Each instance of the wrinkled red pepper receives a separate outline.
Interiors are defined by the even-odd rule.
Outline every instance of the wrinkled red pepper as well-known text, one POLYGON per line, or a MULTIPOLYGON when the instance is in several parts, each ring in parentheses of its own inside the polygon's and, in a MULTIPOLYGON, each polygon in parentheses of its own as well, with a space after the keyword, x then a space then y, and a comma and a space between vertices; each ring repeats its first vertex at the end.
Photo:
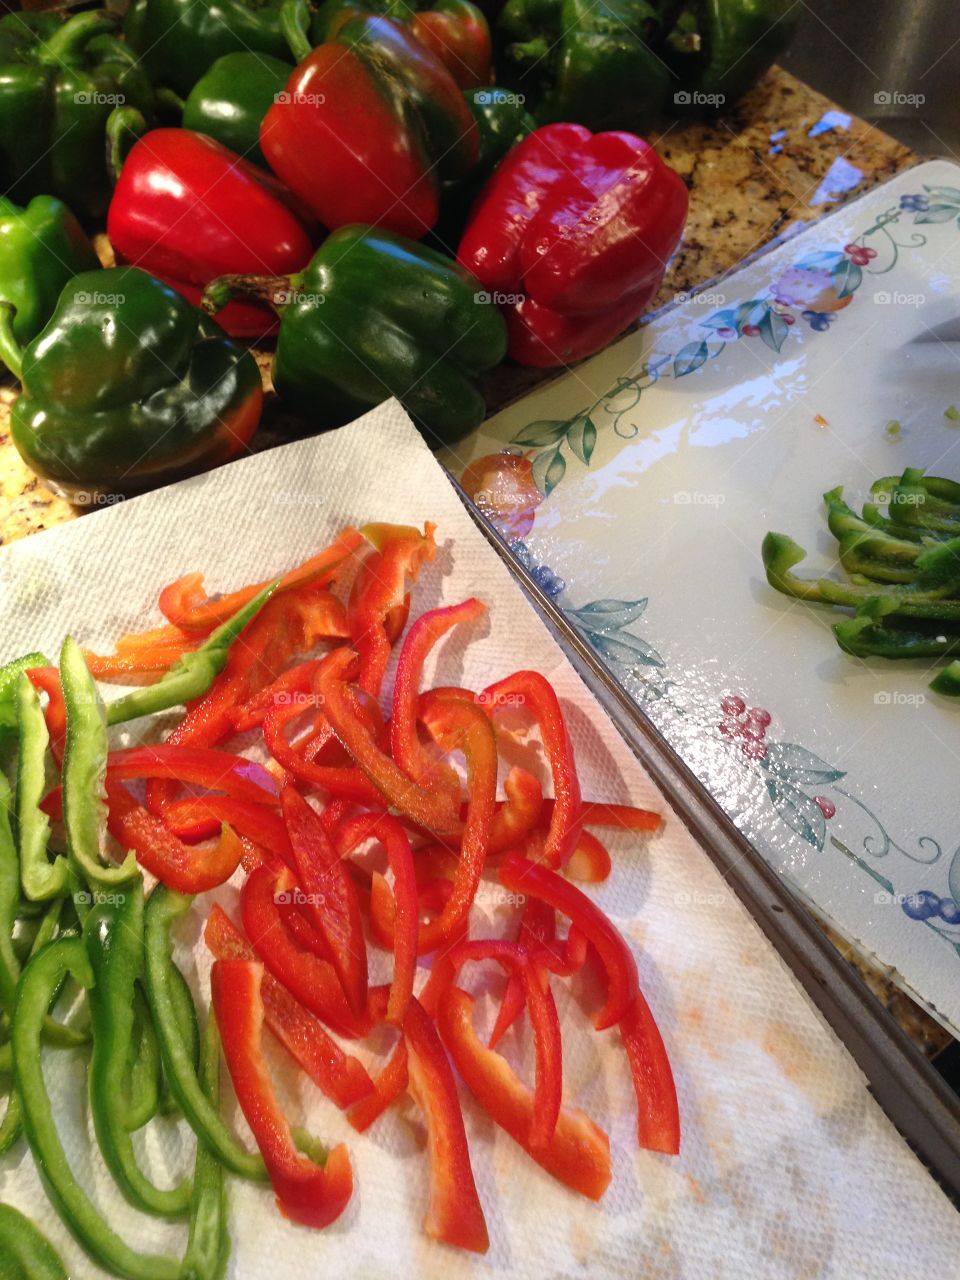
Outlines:
POLYGON ((554 790, 554 799, 542 859, 548 867, 557 868, 566 862, 579 840, 583 822, 581 795, 573 749, 558 699, 550 683, 537 671, 520 671, 489 686, 476 699, 491 715, 503 708, 519 708, 533 716, 539 728, 545 753, 550 764, 554 790))
MULTIPOLYGON (((313 253, 313 235, 291 206, 292 198, 274 177, 205 135, 178 127, 151 130, 133 146, 123 163, 108 211, 107 232, 118 260, 138 266, 170 284, 197 306, 206 284, 225 273, 284 275, 303 269, 313 253)), ((260 337, 277 329, 276 315, 269 308, 247 301, 233 301, 217 315, 217 322, 235 337, 260 337)))
POLYGON ((456 1083, 445 1051, 433 1022, 415 997, 410 1003, 404 1021, 403 1030, 407 1053, 410 1090, 426 1121, 430 1162, 430 1196, 423 1229, 431 1238, 475 1252, 485 1253, 489 1246, 488 1233, 473 1174, 456 1083))
POLYGON ((547 1146, 534 1146, 529 1139, 535 1116, 534 1092, 516 1076, 509 1064, 500 1054, 482 1044, 473 1025, 474 998, 457 986, 451 986, 441 997, 436 1019, 440 1033, 459 1073, 482 1108, 506 1132, 545 1170, 569 1188, 593 1200, 599 1200, 610 1183, 611 1173, 608 1137, 585 1113, 575 1108, 562 1108, 551 1140, 547 1146))
POLYGON ((281 1110, 268 1074, 262 1047, 263 1004, 260 993, 263 968, 259 963, 236 959, 216 960, 211 971, 211 991, 225 1058, 238 1101, 264 1159, 281 1213, 287 1218, 315 1228, 325 1227, 341 1215, 353 1192, 353 1177, 347 1148, 341 1143, 330 1151, 322 1167, 297 1152, 289 1124, 281 1110))
POLYGON ((649 144, 629 133, 613 132, 595 134, 579 124, 561 123, 538 128, 508 153, 479 194, 459 246, 458 259, 493 295, 510 295, 503 308, 508 326, 510 357, 522 364, 545 368, 571 363, 599 350, 636 320, 656 295, 669 260, 680 239, 687 213, 688 193, 682 179, 663 162, 649 144))
MULTIPOLYGON (((369 1074, 356 1057, 345 1053, 327 1033, 318 1019, 303 1007, 286 988, 265 972, 262 979, 261 990, 265 1021, 269 1030, 324 1094, 340 1108, 345 1110, 372 1094, 374 1086, 369 1074)), ((218 905, 213 906, 205 926, 204 939, 216 960, 238 959, 252 962, 256 960, 255 951, 218 905)))

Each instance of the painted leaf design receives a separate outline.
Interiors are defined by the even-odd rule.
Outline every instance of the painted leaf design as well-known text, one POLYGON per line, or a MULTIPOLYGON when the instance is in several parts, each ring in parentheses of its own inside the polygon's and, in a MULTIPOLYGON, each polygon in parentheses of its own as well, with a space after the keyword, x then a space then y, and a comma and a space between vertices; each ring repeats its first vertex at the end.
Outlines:
POLYGON ((640 617, 646 609, 647 598, 633 602, 610 599, 598 600, 571 612, 576 622, 584 629, 597 634, 604 634, 622 629, 640 617))
POLYGON ((948 886, 950 894, 956 902, 960 902, 960 848, 959 846, 953 856, 948 875, 948 886))
POLYGON ((813 752, 797 744, 774 742, 769 744, 763 766, 768 772, 789 783, 804 785, 828 784, 837 781, 845 776, 845 772, 832 767, 813 752))
POLYGON ((918 213, 914 219, 914 224, 933 224, 944 223, 956 217, 960 211, 957 205, 947 204, 934 204, 927 210, 918 213))
POLYGON ((655 649, 642 639, 627 632, 619 632, 617 636, 598 634, 587 630, 587 637, 591 645, 604 656, 621 665, 631 668, 638 666, 663 667, 666 663, 655 649))
POLYGON ((859 265, 844 257, 835 267, 832 274, 834 288, 839 298, 844 298, 854 293, 862 283, 863 273, 859 265))
POLYGON ((677 378, 685 376, 693 372, 704 364, 708 357, 708 350, 706 342, 701 340, 689 343, 680 349, 674 359, 674 373, 677 378))
POLYGON ((924 185, 924 190, 930 195, 938 200, 951 201, 960 205, 960 190, 946 186, 934 186, 924 185))
POLYGON ((779 352, 789 332, 789 327, 781 315, 769 307, 759 325, 760 335, 764 343, 775 352, 779 352))
POLYGON ((807 255, 795 264, 797 269, 823 269, 828 267, 832 270, 836 265, 844 259, 844 255, 836 250, 825 250, 811 253, 807 255))
POLYGON ((736 311, 731 308, 727 308, 714 313, 701 322, 701 326, 712 330, 716 330, 726 328, 735 329, 737 325, 736 311))
POLYGON ((556 443, 565 435, 570 420, 538 420, 527 424, 517 433, 512 442, 518 444, 533 447, 541 447, 556 443))
POLYGON ((750 323, 758 323, 760 318, 769 307, 769 302, 753 299, 739 304, 736 308, 734 314, 735 322, 734 326, 738 333, 742 333, 743 326, 750 323))
POLYGON ((553 450, 547 450, 537 455, 532 465, 532 475, 534 482, 545 497, 549 495, 564 476, 566 468, 566 463, 559 447, 553 450))
POLYGON ((585 465, 589 466, 592 455, 597 439, 597 428, 589 416, 583 415, 574 420, 567 434, 567 441, 571 450, 585 465))
POLYGON ((774 778, 769 778, 766 784, 768 795, 779 816, 787 826, 818 850, 822 850, 826 833, 826 825, 824 817, 819 808, 813 800, 798 788, 774 778))

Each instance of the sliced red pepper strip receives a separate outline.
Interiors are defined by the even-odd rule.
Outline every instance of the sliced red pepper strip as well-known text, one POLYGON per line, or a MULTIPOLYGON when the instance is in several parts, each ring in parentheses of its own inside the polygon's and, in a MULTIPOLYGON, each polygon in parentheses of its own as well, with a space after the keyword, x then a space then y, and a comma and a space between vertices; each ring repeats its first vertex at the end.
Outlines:
POLYGON ((176 801, 164 810, 163 820, 168 829, 181 839, 191 842, 217 834, 223 823, 227 823, 240 835, 276 857, 277 861, 292 867, 292 852, 283 819, 277 810, 258 803, 212 793, 176 801))
POLYGON ((368 524, 361 529, 362 536, 375 548, 363 559, 353 584, 348 605, 348 618, 352 644, 360 658, 359 686, 374 696, 378 695, 393 641, 399 633, 396 626, 396 612, 404 607, 407 580, 416 581, 422 566, 435 558, 436 548, 434 537, 435 525, 428 522, 422 534, 414 527, 385 524, 368 524))
POLYGON ((348 1005, 339 980, 332 965, 297 946, 287 931, 276 898, 277 893, 284 892, 283 883, 267 866, 252 870, 242 888, 240 903, 244 931, 269 972, 310 1011, 341 1034, 353 1038, 368 1033, 371 1023, 368 1016, 356 1017, 348 1005))
POLYGON ((580 832, 579 840, 565 867, 566 873, 571 880, 589 883, 601 883, 609 877, 611 870, 611 860, 609 852, 599 839, 587 830, 580 832))
POLYGON ((233 725, 237 732, 245 732, 261 724, 268 711, 275 705, 298 703, 305 708, 310 705, 312 678, 317 666, 315 658, 294 665, 236 709, 233 715, 233 725))
MULTIPOLYGON (((637 833, 656 833, 662 828, 664 820, 662 814, 641 808, 611 803, 582 800, 584 825, 593 827, 614 828, 637 833)), ((543 801, 543 816, 552 815, 554 803, 551 798, 543 801)))
POLYGON ((227 824, 223 825, 219 839, 211 846, 186 845, 168 830, 163 822, 138 803, 128 790, 108 774, 105 786, 108 809, 107 827, 110 833, 124 849, 133 849, 141 866, 170 888, 184 894, 196 894, 214 888, 229 879, 239 865, 243 850, 239 839, 227 824))
POLYGON ((44 713, 51 751, 58 766, 62 763, 66 732, 66 710, 60 680, 58 667, 38 667, 26 669, 25 673, 32 684, 38 691, 46 693, 48 700, 44 713))
POLYGON ((382 1070, 374 1077, 373 1086, 374 1092, 351 1107, 347 1114, 348 1122, 359 1132, 364 1132, 402 1095, 408 1084, 408 1064, 406 1044, 401 1037, 382 1070))
POLYGON ((619 1023, 634 1002, 639 990, 636 964, 632 953, 619 932, 598 906, 579 889, 545 866, 509 853, 499 869, 500 882, 512 890, 539 898, 566 916, 583 934, 599 955, 607 976, 607 1002, 593 1023, 598 1031, 619 1023))
MULTIPOLYGON (((355 1056, 345 1053, 328 1034, 320 1022, 268 973, 264 973, 261 986, 265 1022, 270 1031, 322 1092, 344 1111, 373 1093, 374 1084, 364 1066, 355 1056)), ((207 946, 216 959, 257 960, 254 950, 221 908, 214 904, 203 933, 207 946)))
POLYGON ((445 1051, 433 1022, 418 1000, 413 998, 408 1008, 403 1029, 408 1057, 409 1088, 426 1121, 430 1159, 430 1195, 423 1229, 431 1238, 475 1252, 485 1253, 489 1246, 488 1233, 473 1174, 456 1083, 445 1051))
POLYGON ((416 966, 419 912, 417 885, 410 842, 400 823, 389 815, 363 813, 350 818, 338 828, 336 838, 340 856, 345 856, 368 839, 374 838, 381 843, 387 855, 388 864, 394 875, 394 905, 393 936, 394 968, 385 1020, 400 1027, 412 995, 416 966))
POLYGON ((325 657, 316 679, 317 692, 323 697, 323 710, 337 737, 379 793, 380 801, 408 816, 420 825, 440 834, 459 830, 456 808, 445 793, 423 788, 407 776, 391 758, 381 750, 362 720, 343 678, 356 658, 350 650, 342 648, 325 657))
POLYGON ((127 684, 147 685, 155 683, 170 666, 185 654, 198 648, 203 641, 203 636, 198 636, 193 641, 129 649, 112 655, 98 655, 85 650, 84 655, 88 667, 95 679, 106 682, 115 681, 127 684))
POLYGON ((434 610, 424 614, 413 624, 405 640, 399 657, 395 679, 391 715, 391 747, 394 761, 417 782, 428 782, 452 791, 459 804, 460 792, 459 780, 454 772, 425 749, 418 736, 418 697, 424 662, 436 643, 457 625, 475 620, 486 612, 486 606, 474 597, 459 604, 434 610))
POLYGON ((325 789, 334 795, 369 805, 383 803, 378 791, 356 766, 349 764, 345 766, 320 765, 304 758, 298 748, 287 740, 284 730, 287 723, 299 717, 304 712, 304 706, 294 703, 276 705, 267 712, 263 721, 264 741, 273 758, 298 781, 325 789))
POLYGON ((281 791, 281 808, 294 856, 299 883, 306 896, 307 913, 320 933, 329 951, 329 957, 353 1012, 358 1015, 365 1009, 367 992, 367 957, 358 901, 353 884, 345 870, 318 814, 294 787, 287 785, 281 791))
POLYGON ((680 1148, 680 1118, 675 1082, 663 1039, 643 994, 639 990, 633 1004, 620 1023, 620 1032, 628 1055, 638 1106, 638 1141, 641 1148, 677 1156, 680 1148))
POLYGON ((441 996, 437 1017, 439 1031, 459 1073, 482 1108, 506 1132, 549 1174, 571 1189, 593 1200, 601 1198, 610 1182, 611 1172, 608 1136, 583 1112, 573 1107, 562 1107, 552 1140, 547 1147, 534 1148, 529 1137, 535 1111, 533 1091, 519 1079, 501 1055, 483 1045, 473 1025, 474 998, 455 985, 441 996))
POLYGON ((495 960, 507 969, 508 973, 520 978, 534 1036, 536 1063, 533 1118, 527 1137, 531 1148, 538 1149, 548 1146, 555 1132, 562 1103, 562 1047, 559 1020, 547 973, 542 964, 538 965, 531 954, 519 944, 500 939, 484 939, 461 943, 451 954, 451 963, 458 973, 464 963, 487 959, 495 960))
POLYGON ((166 624, 160 627, 141 632, 123 634, 116 641, 116 654, 132 654, 146 650, 182 647, 200 643, 204 637, 195 636, 172 624, 166 624))
POLYGON ((478 697, 477 701, 493 715, 499 708, 521 706, 533 716, 538 724, 545 754, 550 764, 555 798, 543 855, 544 863, 553 868, 563 866, 577 844, 583 821, 580 788, 572 746, 556 694, 549 682, 539 673, 532 671, 520 671, 487 687, 478 697))
MULTIPOLYGON (((555 936, 555 910, 534 896, 526 900, 523 908, 517 942, 529 950, 538 945, 553 943, 555 936)), ((495 1023, 489 1038, 488 1047, 494 1049, 512 1024, 522 1012, 526 999, 522 980, 518 974, 510 972, 495 1023)))
POLYGON ((278 801, 276 781, 261 765, 247 758, 222 751, 199 747, 166 744, 134 747, 109 752, 107 763, 108 774, 118 781, 154 778, 162 778, 224 792, 234 798, 276 807, 278 801))
MULTIPOLYGON (((159 608, 171 623, 187 631, 206 633, 229 618, 251 600, 274 579, 252 584, 217 598, 208 598, 203 590, 203 574, 192 573, 165 587, 160 596, 159 608)), ((277 592, 284 592, 307 585, 318 586, 328 582, 362 544, 363 539, 356 530, 347 527, 332 544, 282 577, 277 592)))
POLYGON ((323 936, 306 914, 305 894, 296 885, 291 893, 284 877, 278 885, 277 900, 284 926, 298 946, 323 960, 331 961, 331 952, 323 936))
POLYGON ((575 924, 571 924, 561 952, 554 946, 547 949, 545 960, 551 972, 558 976, 569 977, 579 972, 586 962, 589 946, 587 939, 575 924))
POLYGON ((542 788, 534 775, 519 767, 512 767, 503 782, 507 801, 498 805, 491 833, 490 854, 498 853, 515 847, 536 826, 541 814, 543 802, 542 788))
POLYGON ((298 1152, 289 1125, 281 1110, 268 1074, 262 1047, 263 1002, 261 996, 262 965, 251 961, 231 959, 215 961, 210 975, 213 1004, 222 1042, 224 1055, 238 1101, 264 1159, 281 1213, 287 1218, 315 1228, 323 1228, 340 1216, 352 1195, 353 1180, 348 1151, 342 1143, 330 1151, 322 1168, 298 1152))

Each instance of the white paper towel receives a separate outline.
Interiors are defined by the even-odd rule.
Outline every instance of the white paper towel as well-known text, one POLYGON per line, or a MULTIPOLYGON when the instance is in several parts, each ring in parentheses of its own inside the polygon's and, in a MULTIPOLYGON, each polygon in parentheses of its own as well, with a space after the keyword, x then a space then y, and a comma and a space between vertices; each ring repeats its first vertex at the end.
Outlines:
MULTIPOLYGON (((663 836, 648 842, 617 835, 611 842, 615 870, 596 897, 635 945, 642 982, 667 1042, 677 1079, 683 1127, 683 1150, 677 1159, 637 1151, 630 1073, 614 1032, 595 1034, 557 983, 564 1033, 566 1099, 587 1109, 611 1134, 614 1180, 600 1204, 586 1202, 550 1179, 463 1095, 475 1175, 490 1229, 491 1248, 481 1259, 432 1243, 420 1231, 427 1193, 427 1160, 419 1117, 411 1106, 394 1110, 360 1137, 303 1076, 272 1054, 282 1092, 318 1137, 348 1142, 355 1169, 356 1194, 340 1222, 319 1234, 281 1220, 268 1191, 231 1180, 232 1277, 295 1280, 322 1274, 375 1280, 433 1276, 611 1277, 881 1280, 959 1272, 960 1218, 873 1102, 855 1065, 703 853, 671 814, 663 836)), ((464 510, 442 472, 399 407, 390 403, 341 431, 280 448, 15 544, 0 553, 0 661, 37 646, 54 654, 68 629, 85 645, 109 649, 119 632, 155 623, 158 586, 189 570, 202 570, 212 592, 268 576, 309 556, 345 523, 437 521, 440 553, 414 591, 414 613, 476 594, 491 606, 487 623, 443 643, 427 678, 476 688, 521 666, 536 668, 553 680, 568 714, 587 798, 666 807, 464 510)), ((145 1249, 182 1251, 185 1230, 139 1216, 118 1198, 90 1141, 81 1054, 47 1052, 44 1060, 75 1168, 116 1229, 145 1249)), ((47 1202, 24 1146, 0 1163, 0 1198, 29 1212, 64 1252, 75 1278, 100 1275, 68 1237, 47 1202)), ((182 1124, 156 1120, 137 1142, 159 1182, 192 1165, 192 1140, 182 1124)), ((206 1004, 209 961, 198 934, 205 912, 199 903, 180 938, 179 956, 206 1004)), ((230 907, 236 894, 229 886, 214 896, 230 907)))

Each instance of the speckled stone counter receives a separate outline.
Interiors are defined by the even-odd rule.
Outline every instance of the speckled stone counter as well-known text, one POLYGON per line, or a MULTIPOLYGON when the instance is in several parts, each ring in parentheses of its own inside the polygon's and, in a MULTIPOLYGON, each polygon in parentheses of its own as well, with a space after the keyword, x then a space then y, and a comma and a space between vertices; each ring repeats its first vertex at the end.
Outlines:
MULTIPOLYGON (((773 69, 732 115, 708 123, 676 122, 653 138, 662 157, 682 175, 690 189, 690 209, 685 236, 654 306, 661 306, 726 272, 773 242, 916 162, 921 158, 868 123, 849 115, 781 69, 773 69)), ((34 477, 18 457, 7 431, 9 408, 17 389, 9 380, 0 385, 0 542, 10 541, 72 518, 78 514, 34 477)), ((847 956, 926 1053, 934 1053, 950 1040, 948 1035, 866 962, 855 956, 847 956)), ((489 376, 484 389, 491 412, 523 394, 545 376, 537 371, 504 366, 489 376)), ((288 422, 271 394, 254 449, 272 447, 304 427, 288 422)), ((97 246, 105 263, 110 262, 110 247, 102 236, 97 246)), ((269 352, 256 353, 269 383, 269 352)))

